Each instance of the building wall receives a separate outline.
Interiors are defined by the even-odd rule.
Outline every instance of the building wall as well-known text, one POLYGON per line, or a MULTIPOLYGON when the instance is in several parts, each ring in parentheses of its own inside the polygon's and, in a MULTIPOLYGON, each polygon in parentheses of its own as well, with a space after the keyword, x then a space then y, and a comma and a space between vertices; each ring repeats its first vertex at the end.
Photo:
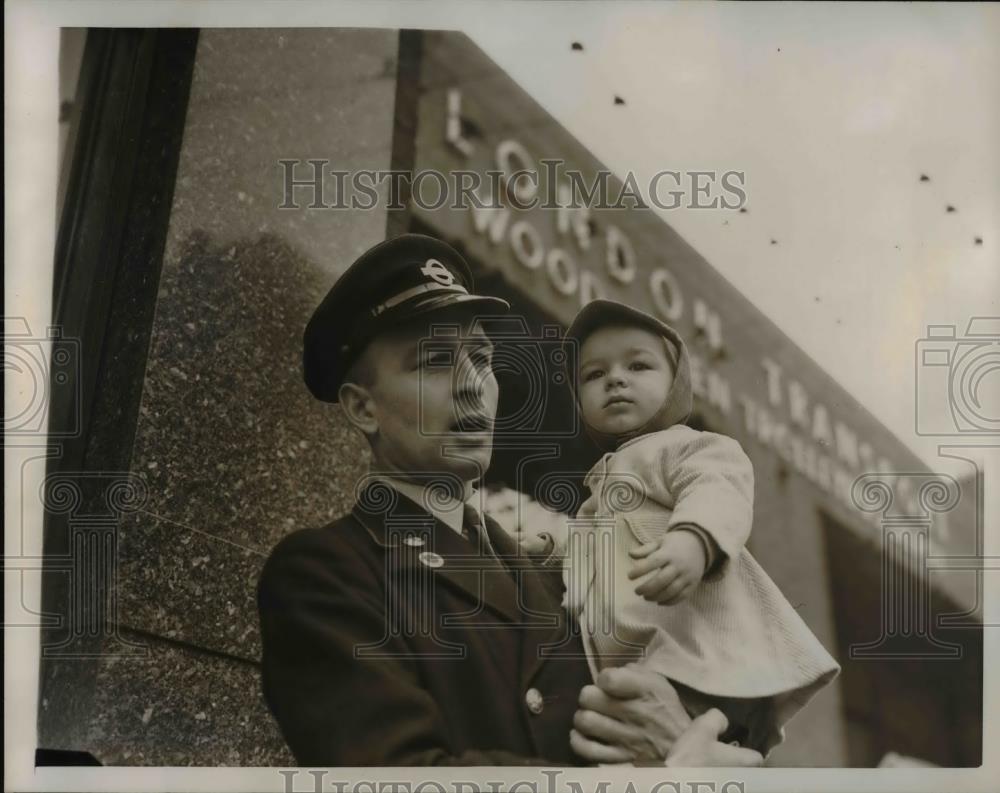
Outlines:
MULTIPOLYGON (((651 209, 592 209, 590 245, 581 245, 553 208, 482 210, 452 207, 413 207, 414 223, 459 245, 477 266, 479 280, 492 285, 502 281, 512 302, 531 305, 546 321, 566 325, 588 298, 599 294, 634 305, 669 320, 686 338, 704 383, 695 405, 702 426, 738 438, 754 463, 756 476, 755 520, 750 548, 817 636, 844 666, 857 667, 858 673, 845 678, 866 680, 874 662, 904 681, 917 665, 906 660, 851 660, 837 616, 861 629, 850 633, 851 641, 877 638, 882 627, 879 597, 840 601, 850 614, 835 615, 833 571, 844 569, 830 555, 845 551, 826 542, 824 515, 833 518, 836 531, 847 532, 859 542, 850 546, 878 567, 882 544, 881 515, 864 513, 851 500, 850 488, 855 476, 869 470, 929 472, 919 460, 743 296, 651 209), (619 234, 627 238, 635 257, 636 276, 629 284, 615 280, 608 265, 608 241, 619 234), (651 296, 651 273, 665 268, 684 306, 669 317, 651 296), (830 427, 840 422, 863 448, 860 453, 823 433, 823 418, 830 427), (720 319, 721 346, 698 316, 705 309, 720 319), (725 382, 730 400, 714 397, 709 382, 725 382), (806 410, 797 413, 791 388, 805 396, 806 410), (822 466, 831 464, 841 469, 840 479, 822 475, 822 466), (561 270, 549 269, 553 250, 562 254, 561 270)), ((425 32, 419 82, 416 170, 470 170, 486 178, 487 170, 521 167, 537 171, 543 203, 551 183, 543 159, 558 160, 583 174, 588 185, 605 167, 468 39, 453 33, 425 32), (505 164, 501 147, 513 147, 519 154, 505 164)), ((840 679, 819 694, 789 726, 786 743, 772 754, 773 765, 848 765, 860 758, 871 765, 870 752, 852 751, 844 710, 845 696, 840 679)), ((931 541, 939 550, 947 537, 945 515, 931 522, 931 541)), ((578 468, 580 447, 564 441, 562 466, 578 468)), ((946 668, 965 698, 977 696, 957 681, 970 670, 958 664, 946 668)), ((899 505, 914 498, 909 480, 895 480, 899 505)), ((961 582, 949 581, 967 605, 970 594, 968 573, 961 582)), ((610 179, 612 202, 623 182, 615 176, 610 179)), ((935 702, 939 717, 951 706, 935 702)), ((954 762, 965 762, 963 753, 951 753, 954 762)))
POLYGON ((272 545, 293 528, 324 524, 347 509, 366 454, 336 409, 313 401, 301 382, 301 332, 315 305, 347 264, 386 234, 385 199, 374 212, 280 209, 283 181, 278 158, 324 158, 343 168, 388 168, 391 160, 398 38, 395 31, 210 29, 200 33, 132 460, 132 474, 143 478, 148 497, 139 511, 126 514, 119 531, 118 616, 121 642, 107 642, 103 658, 45 661, 39 722, 41 746, 89 751, 107 765, 293 765, 260 694, 255 588, 260 568, 272 545))

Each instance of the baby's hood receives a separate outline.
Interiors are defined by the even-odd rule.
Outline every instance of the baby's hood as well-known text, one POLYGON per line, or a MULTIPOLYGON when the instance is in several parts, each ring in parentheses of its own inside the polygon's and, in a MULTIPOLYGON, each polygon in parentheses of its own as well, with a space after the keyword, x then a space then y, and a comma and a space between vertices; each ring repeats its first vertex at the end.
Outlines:
POLYGON ((589 302, 574 319, 564 338, 563 349, 570 386, 578 400, 577 389, 579 350, 583 340, 598 328, 610 324, 621 324, 641 327, 665 338, 673 351, 674 376, 672 385, 660 410, 644 425, 626 436, 608 435, 587 427, 587 431, 602 449, 611 450, 632 437, 666 429, 687 420, 692 410, 693 403, 689 356, 683 340, 675 330, 657 318, 624 304, 614 301, 600 299, 589 302))

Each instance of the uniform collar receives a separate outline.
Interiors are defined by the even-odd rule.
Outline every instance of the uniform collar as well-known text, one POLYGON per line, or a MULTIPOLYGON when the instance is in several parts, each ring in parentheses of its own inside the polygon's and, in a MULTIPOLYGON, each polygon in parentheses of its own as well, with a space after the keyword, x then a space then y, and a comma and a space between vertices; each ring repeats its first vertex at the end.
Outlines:
MULTIPOLYGON (((459 534, 462 533, 464 503, 456 499, 450 498, 435 488, 433 497, 428 497, 428 486, 406 481, 388 475, 372 472, 372 478, 384 482, 416 504, 422 506, 434 517, 459 534)), ((473 489, 468 502, 478 509, 478 491, 473 489)))
MULTIPOLYGON (((520 568, 531 565, 530 558, 518 553, 517 543, 487 517, 483 517, 484 532, 477 534, 486 544, 477 548, 430 510, 429 504, 419 501, 396 487, 397 482, 379 475, 372 475, 359 489, 352 515, 387 552, 387 574, 409 576, 413 581, 430 572, 464 593, 473 605, 484 604, 503 617, 505 622, 521 622, 527 617, 520 605, 519 586, 520 568)), ((447 512, 462 515, 465 502, 455 500, 447 512)), ((415 484, 415 498, 422 499, 427 489, 415 484)))

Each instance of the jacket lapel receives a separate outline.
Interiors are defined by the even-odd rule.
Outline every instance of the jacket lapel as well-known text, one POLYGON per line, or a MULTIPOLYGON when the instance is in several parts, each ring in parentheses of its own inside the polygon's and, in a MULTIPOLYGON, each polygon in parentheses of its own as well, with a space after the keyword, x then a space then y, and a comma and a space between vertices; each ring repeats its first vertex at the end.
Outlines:
POLYGON ((485 522, 494 548, 518 579, 518 604, 524 631, 522 645, 522 667, 523 681, 526 686, 549 658, 558 657, 578 661, 584 654, 578 633, 577 622, 568 615, 562 606, 563 589, 561 565, 543 567, 524 554, 519 554, 516 542, 494 521, 486 515, 485 522))
POLYGON ((554 609, 559 606, 554 589, 546 586, 545 576, 557 575, 558 570, 544 570, 528 556, 520 552, 518 543, 495 521, 486 514, 484 521, 490 540, 497 555, 517 581, 518 606, 524 620, 537 627, 555 625, 554 609))
POLYGON ((389 558, 390 580, 426 581, 425 574, 429 574, 469 601, 471 608, 466 612, 443 614, 444 625, 483 626, 498 624, 496 617, 501 617, 503 622, 521 622, 517 588, 511 572, 484 547, 478 548, 407 497, 394 490, 390 499, 366 497, 366 489, 353 510, 354 517, 368 530, 374 541, 386 548, 389 558), (493 616, 482 615, 484 607, 493 612, 493 616))

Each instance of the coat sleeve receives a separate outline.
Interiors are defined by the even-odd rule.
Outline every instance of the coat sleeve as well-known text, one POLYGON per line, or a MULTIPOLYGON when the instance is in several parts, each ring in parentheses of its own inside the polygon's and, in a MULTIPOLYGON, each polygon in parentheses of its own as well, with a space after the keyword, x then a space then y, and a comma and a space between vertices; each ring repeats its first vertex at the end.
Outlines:
POLYGON ((378 577, 356 553, 338 553, 307 531, 287 538, 275 549, 265 566, 257 591, 263 649, 262 670, 264 697, 298 763, 304 766, 531 765, 555 765, 541 758, 522 757, 503 750, 450 752, 444 716, 431 696, 420 685, 418 670, 401 638, 384 636, 386 621, 378 577), (355 649, 362 644, 381 644, 379 658, 355 659, 355 649))
POLYGON ((737 441, 724 435, 679 428, 679 432, 667 431, 674 436, 662 445, 647 479, 653 490, 649 495, 655 500, 672 505, 672 513, 669 523, 670 530, 691 525, 702 530, 715 542, 722 555, 714 565, 713 575, 718 575, 728 559, 738 555, 749 537, 753 520, 754 476, 752 464, 737 441))

